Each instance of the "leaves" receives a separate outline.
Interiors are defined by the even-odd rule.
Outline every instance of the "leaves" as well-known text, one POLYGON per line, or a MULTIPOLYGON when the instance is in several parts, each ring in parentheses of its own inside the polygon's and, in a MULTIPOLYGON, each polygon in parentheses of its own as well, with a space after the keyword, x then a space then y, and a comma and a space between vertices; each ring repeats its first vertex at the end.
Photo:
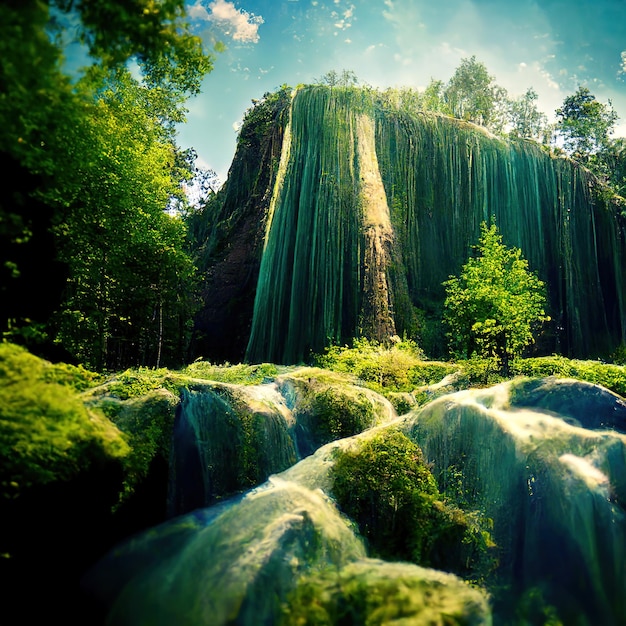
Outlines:
POLYGON ((528 269, 528 263, 518 248, 506 248, 494 223, 489 227, 483 222, 476 256, 469 259, 463 267, 460 277, 452 277, 443 284, 446 289, 446 299, 444 303, 444 320, 449 328, 448 335, 452 351, 469 356, 476 353, 484 357, 497 357, 506 364, 510 357, 521 354, 524 348, 534 341, 534 330, 540 324, 550 319, 545 312, 544 284, 528 269))

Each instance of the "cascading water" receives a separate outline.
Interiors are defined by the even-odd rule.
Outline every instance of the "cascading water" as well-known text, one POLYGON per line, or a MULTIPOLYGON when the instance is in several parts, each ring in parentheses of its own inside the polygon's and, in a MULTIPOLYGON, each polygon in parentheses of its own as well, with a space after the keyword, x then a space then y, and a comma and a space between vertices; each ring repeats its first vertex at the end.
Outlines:
MULTIPOLYGON (((207 508, 200 508, 133 537, 114 549, 87 574, 84 584, 105 608, 107 626, 177 624, 209 626, 301 623, 302 611, 314 610, 330 624, 341 623, 328 615, 361 615, 364 623, 378 615, 440 623, 478 624, 545 624, 550 614, 554 623, 613 626, 626 626, 626 433, 626 400, 601 387, 580 381, 519 379, 488 388, 451 393, 401 417, 392 416, 355 436, 331 442, 256 488, 207 508), (354 524, 339 511, 333 497, 332 469, 339 451, 350 451, 389 428, 402 431, 420 445, 443 494, 459 493, 467 510, 478 510, 493 521, 492 536, 496 543, 497 567, 484 581, 491 598, 453 575, 410 564, 398 564, 372 559, 354 524)), ((310 379, 310 368, 276 386, 286 392, 286 403, 297 413, 308 396, 294 383, 310 379)), ((252 405, 260 398, 268 400, 267 390, 254 386, 243 389, 252 405)), ((196 411, 203 404, 195 399, 190 402, 196 411)))
POLYGON ((591 174, 573 162, 547 154, 537 143, 523 140, 505 142, 470 124, 429 113, 410 114, 382 107, 365 90, 317 87, 300 88, 293 99, 288 132, 284 134, 283 157, 273 192, 246 359, 253 362, 299 363, 331 342, 343 342, 362 333, 376 340, 395 333, 411 332, 414 307, 425 308, 444 299, 442 282, 458 272, 478 240, 480 223, 495 218, 506 245, 519 247, 548 289, 552 325, 545 339, 546 349, 583 357, 608 353, 626 338, 626 226, 615 209, 606 205, 591 174))

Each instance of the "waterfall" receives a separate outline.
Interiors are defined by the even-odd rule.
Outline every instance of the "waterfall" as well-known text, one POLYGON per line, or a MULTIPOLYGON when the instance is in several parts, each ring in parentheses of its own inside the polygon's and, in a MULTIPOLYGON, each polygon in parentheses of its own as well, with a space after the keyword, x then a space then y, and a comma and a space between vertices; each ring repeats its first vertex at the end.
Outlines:
POLYGON ((414 308, 425 309, 444 298, 442 282, 459 272, 478 240, 481 222, 495 218, 506 245, 519 247, 540 279, 546 283, 553 322, 544 339, 544 349, 584 357, 606 354, 626 339, 626 225, 613 206, 607 205, 592 174, 572 161, 549 154, 536 143, 526 140, 504 141, 471 124, 434 114, 401 112, 381 106, 366 90, 317 87, 300 88, 293 97, 277 180, 273 188, 246 358, 252 362, 300 363, 330 343, 342 343, 359 334, 381 340, 394 333, 413 332, 414 308))

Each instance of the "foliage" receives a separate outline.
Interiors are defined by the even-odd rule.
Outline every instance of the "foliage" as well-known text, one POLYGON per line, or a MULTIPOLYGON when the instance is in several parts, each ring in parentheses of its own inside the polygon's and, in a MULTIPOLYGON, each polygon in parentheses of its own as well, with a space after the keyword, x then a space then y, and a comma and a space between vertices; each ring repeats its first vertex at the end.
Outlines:
POLYGON ((345 69, 343 69, 340 73, 335 70, 330 70, 318 79, 315 80, 315 83, 329 86, 330 87, 352 87, 357 85, 359 81, 354 71, 345 69))
POLYGON ((476 56, 462 59, 460 64, 446 86, 443 94, 444 99, 453 115, 458 118, 488 127, 493 120, 498 98, 502 98, 503 92, 496 89, 494 77, 489 74, 484 63, 477 61, 476 56))
POLYGON ((603 151, 608 144, 610 135, 618 118, 610 103, 604 104, 598 101, 588 88, 579 86, 578 90, 572 95, 566 97, 562 106, 556 111, 557 123, 557 131, 562 139, 565 150, 574 158, 584 163, 589 162, 593 156, 603 151))
POLYGON ((21 347, 6 343, 0 343, 0 466, 2 497, 13 499, 25 490, 57 481, 67 481, 88 470, 92 464, 104 463, 106 459, 124 459, 129 453, 128 445, 119 431, 98 412, 88 410, 78 395, 69 385, 53 382, 46 376, 49 365, 21 347))
MULTIPOLYGON (((313 355, 313 361, 317 366, 335 371, 350 373, 376 390, 401 391, 410 391, 420 376, 419 373, 424 372, 426 365, 423 360, 424 355, 415 342, 408 340, 400 340, 387 345, 364 338, 355 338, 350 346, 343 346, 333 345, 328 347, 323 354, 313 355)), ((439 371, 435 371, 432 375, 437 376, 439 371)))
POLYGON ((154 86, 158 85, 170 90, 188 92, 195 95, 199 92, 201 80, 212 69, 213 57, 204 51, 201 38, 191 33, 191 27, 186 17, 184 0, 135 0, 130 4, 121 0, 94 0, 74 2, 70 0, 49 0, 59 11, 55 16, 58 23, 62 26, 65 15, 74 28, 65 30, 76 31, 79 40, 87 49, 90 56, 106 66, 126 64, 130 59, 135 59, 143 71, 147 81, 154 86))
POLYGON ((178 374, 164 368, 156 369, 144 367, 132 368, 109 375, 102 385, 91 390, 93 396, 97 397, 105 393, 107 397, 123 401, 144 396, 160 389, 165 389, 177 393, 186 380, 178 374))
POLYGON ((446 298, 444 302, 444 319, 449 328, 448 335, 452 352, 470 357, 474 352, 484 357, 497 357, 506 370, 509 358, 520 355, 524 348, 534 341, 534 331, 538 325, 550 319, 544 311, 546 301, 543 284, 528 268, 528 262, 521 256, 521 249, 505 247, 495 224, 489 227, 483 222, 481 226, 481 236, 474 256, 463 267, 459 277, 452 277, 444 283, 446 290, 446 298))
POLYGON ((279 370, 276 365, 268 363, 250 365, 248 364, 230 364, 216 365, 206 361, 197 361, 185 367, 182 371, 187 376, 220 382, 236 384, 261 384, 273 379, 279 374, 279 370))
POLYGON ((624 149, 626 144, 623 138, 612 139, 611 135, 619 118, 610 101, 602 103, 585 87, 580 86, 575 93, 565 98, 562 106, 556 112, 557 120, 555 126, 556 134, 567 154, 587 167, 601 180, 605 182, 613 193, 624 197, 626 190, 626 153, 624 149))
POLYGON ((509 101, 509 123, 510 127, 509 134, 515 137, 540 140, 543 139, 545 130, 547 126, 547 116, 537 109, 538 94, 531 86, 523 95, 509 101))
POLYGON ((501 369, 501 364, 497 357, 484 358, 475 354, 468 359, 462 359, 455 362, 460 371, 463 384, 469 388, 478 387, 485 387, 502 382, 505 378, 501 369))
POLYGON ((549 376, 555 376, 563 378, 572 378, 600 385, 626 398, 626 367, 622 365, 605 363, 599 361, 570 359, 557 355, 552 356, 514 359, 511 364, 510 375, 521 375, 531 377, 543 378, 549 376))
POLYGON ((456 507, 442 502, 435 479, 426 464, 420 448, 397 429, 388 429, 365 439, 359 440, 355 447, 344 450, 337 449, 335 462, 331 470, 332 492, 343 512, 357 523, 361 533, 368 542, 374 555, 389 560, 409 560, 419 564, 468 575, 486 553, 491 543, 489 532, 480 529, 476 521, 456 507))
POLYGON ((0 157, 17 173, 7 196, 19 201, 0 204, 3 275, 2 291, 14 304, 2 308, 0 323, 4 336, 18 339, 29 346, 46 341, 66 357, 98 370, 132 364, 174 362, 184 351, 196 302, 192 263, 186 250, 185 227, 180 219, 165 213, 172 197, 182 197, 181 184, 192 175, 175 144, 175 124, 184 121, 183 103, 188 95, 198 91, 200 78, 211 68, 211 58, 202 51, 200 40, 188 32, 182 0, 138 1, 131 6, 115 0, 73 3, 57 0, 52 14, 47 3, 28 0, 18 8, 11 3, 0 6, 0 55, 2 66, 0 109, 0 157), (51 40, 48 29, 57 24, 60 32, 68 18, 92 53, 93 64, 71 79, 62 72, 62 36, 51 40), (29 291, 38 285, 30 259, 45 255, 42 272, 45 307, 39 298, 12 299, 12 292, 29 291), (142 81, 135 79, 123 65, 133 56, 143 69, 142 81))
POLYGON ((80 361, 95 369, 118 368, 130 360, 137 364, 150 363, 159 366, 161 361, 176 365, 175 356, 184 350, 184 329, 196 306, 193 265, 185 248, 185 230, 182 220, 164 212, 171 196, 175 194, 179 183, 171 174, 175 151, 168 132, 160 122, 161 105, 152 92, 141 86, 125 70, 112 73, 93 73, 84 79, 84 86, 98 94, 89 115, 83 118, 83 128, 74 134, 72 148, 81 158, 67 164, 60 182, 61 200, 70 204, 56 230, 61 259, 69 266, 70 276, 62 309, 56 319, 59 341, 80 361))

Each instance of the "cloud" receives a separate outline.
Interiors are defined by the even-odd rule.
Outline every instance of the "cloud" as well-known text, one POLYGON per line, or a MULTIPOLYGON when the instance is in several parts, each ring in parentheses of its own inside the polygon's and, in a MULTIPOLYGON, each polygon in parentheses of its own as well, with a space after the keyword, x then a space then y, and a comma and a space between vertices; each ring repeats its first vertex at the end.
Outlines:
POLYGON ((259 40, 258 28, 264 21, 262 17, 247 13, 245 10, 237 10, 233 2, 225 0, 214 0, 208 4, 208 11, 202 4, 200 0, 188 9, 190 17, 211 21, 224 31, 226 35, 232 36, 233 40, 245 43, 257 43, 259 40))

